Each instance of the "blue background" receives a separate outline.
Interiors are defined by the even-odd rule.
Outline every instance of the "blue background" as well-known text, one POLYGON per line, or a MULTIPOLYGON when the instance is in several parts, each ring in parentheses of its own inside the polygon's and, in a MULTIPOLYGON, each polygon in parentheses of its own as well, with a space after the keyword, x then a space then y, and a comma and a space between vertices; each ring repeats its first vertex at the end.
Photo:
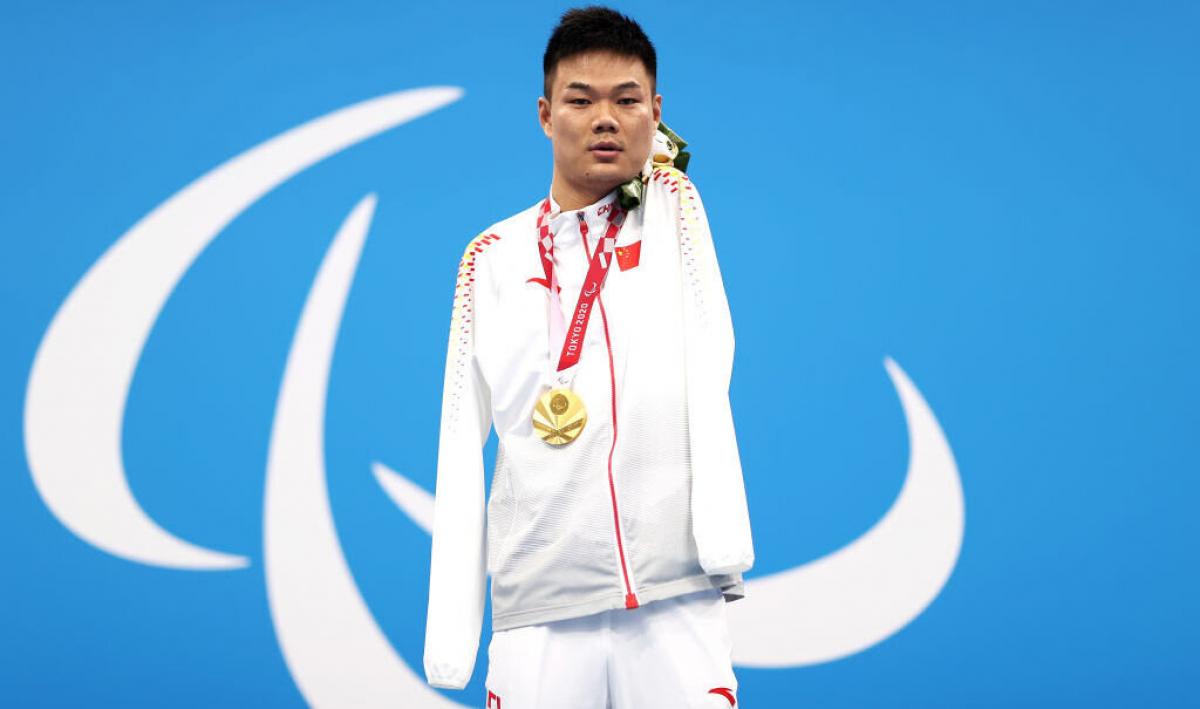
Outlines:
MULTIPOLYGON (((748 578, 797 566, 850 542, 880 517, 900 490, 908 452, 903 417, 880 361, 893 355, 925 395, 946 432, 963 476, 967 526, 959 565, 937 601, 901 633, 864 652, 830 664, 782 670, 737 669, 746 707, 1197 706, 1197 539, 1200 264, 1199 5, 1182 2, 657 3, 616 5, 639 19, 657 46, 664 119, 694 146, 690 173, 706 200, 739 339, 732 391, 759 558, 748 578)), ((356 581, 395 648, 420 672, 430 541, 381 492, 368 467, 377 459, 433 490, 442 370, 457 260, 470 237, 546 193, 552 156, 535 118, 543 45, 564 4, 335 3, 4 3, 0 32, 3 126, 0 136, 0 333, 0 697, 13 706, 301 706, 268 617, 261 556, 262 488, 273 407, 293 330, 317 266, 346 212, 368 191, 380 200, 340 333, 330 388, 326 441, 333 512, 356 581), (168 301, 133 379, 123 449, 131 487, 144 509, 173 533, 204 546, 251 556, 248 570, 184 572, 135 565, 80 542, 43 506, 30 478, 21 436, 25 386, 38 341, 66 294, 107 247, 156 204, 223 160, 306 120, 379 94, 428 85, 463 86, 461 101, 347 150, 293 178, 243 213, 201 256, 168 301)), ((467 692, 446 694, 468 704, 483 696, 484 651, 467 692)))

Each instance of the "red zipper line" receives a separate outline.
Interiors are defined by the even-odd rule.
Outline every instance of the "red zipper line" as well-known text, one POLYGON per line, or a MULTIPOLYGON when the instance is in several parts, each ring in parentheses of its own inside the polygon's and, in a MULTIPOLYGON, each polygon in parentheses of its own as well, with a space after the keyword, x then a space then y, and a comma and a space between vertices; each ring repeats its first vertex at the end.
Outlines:
MULTIPOLYGON (((600 307, 605 333, 609 362, 613 436, 608 459, 608 479, 613 510, 615 532, 621 565, 621 569, 626 590, 625 605, 627 609, 637 608, 639 604, 637 597, 631 590, 622 541, 612 467, 612 463, 617 435, 617 416, 615 386, 615 373, 611 343, 605 310, 601 295, 597 293, 597 300, 600 307)), ((589 262, 591 258, 587 235, 588 231, 583 211, 579 215, 581 235, 589 262)))

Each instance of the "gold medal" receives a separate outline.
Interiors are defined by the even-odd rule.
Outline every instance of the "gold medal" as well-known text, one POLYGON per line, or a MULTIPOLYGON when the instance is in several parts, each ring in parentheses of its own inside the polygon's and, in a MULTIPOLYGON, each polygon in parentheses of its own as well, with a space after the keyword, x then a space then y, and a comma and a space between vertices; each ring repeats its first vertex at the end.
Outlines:
POLYGON ((563 445, 576 439, 587 422, 586 410, 580 397, 569 388, 553 388, 541 394, 534 408, 532 419, 533 427, 546 442, 552 445, 563 445))

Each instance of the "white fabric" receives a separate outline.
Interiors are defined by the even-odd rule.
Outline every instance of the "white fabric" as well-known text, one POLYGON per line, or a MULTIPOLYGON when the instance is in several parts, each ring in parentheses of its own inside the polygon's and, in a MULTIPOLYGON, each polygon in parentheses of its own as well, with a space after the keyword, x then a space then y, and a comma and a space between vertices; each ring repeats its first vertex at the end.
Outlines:
MULTIPOLYGON (((493 631, 583 616, 716 587, 733 601, 745 593, 741 573, 753 566, 754 554, 728 391, 734 346, 732 324, 707 221, 698 192, 683 172, 665 167, 654 171, 640 206, 628 214, 616 246, 641 242, 640 264, 626 270, 612 264, 589 324, 573 386, 587 408, 588 421, 578 439, 563 446, 549 446, 533 431, 530 418, 536 398, 548 387, 551 362, 547 287, 530 279, 545 279, 536 244, 537 203, 485 231, 468 245, 460 266, 447 356, 439 447, 424 663, 430 685, 462 689, 471 678, 479 643, 488 573, 491 577, 493 631), (482 447, 493 424, 500 440, 491 489, 485 501, 482 447)), ((577 217, 585 215, 591 249, 603 234, 616 191, 582 210, 551 212, 562 302, 572 310, 588 264, 577 217)))
POLYGON ((732 667, 732 649, 724 598, 717 589, 707 589, 650 603, 632 611, 616 609, 580 617, 494 632, 488 647, 488 666, 485 684, 486 707, 492 709, 645 709, 653 706, 672 709, 730 709, 737 705, 737 680, 732 667))

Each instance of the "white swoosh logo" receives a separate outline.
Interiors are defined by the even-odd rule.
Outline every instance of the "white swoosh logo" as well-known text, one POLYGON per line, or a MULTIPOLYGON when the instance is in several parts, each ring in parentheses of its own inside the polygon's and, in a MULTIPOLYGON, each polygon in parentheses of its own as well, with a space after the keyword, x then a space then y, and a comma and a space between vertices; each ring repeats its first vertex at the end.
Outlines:
POLYGON ((889 358, 884 363, 900 398, 908 426, 910 445, 908 472, 900 493, 888 512, 860 538, 828 555, 798 567, 748 581, 745 599, 728 605, 734 662, 744 667, 791 667, 831 661, 861 651, 886 639, 917 617, 940 592, 956 565, 964 530, 964 504, 958 471, 946 440, 930 408, 901 368, 889 358))
POLYGON ((304 169, 358 142, 457 100, 462 90, 452 87, 434 87, 394 93, 353 105, 286 131, 206 173, 146 215, 103 254, 70 293, 46 331, 34 359, 26 394, 24 435, 28 463, 40 497, 61 523, 83 540, 113 555, 145 564, 185 569, 228 569, 248 566, 247 557, 209 550, 176 537, 155 523, 135 501, 126 479, 121 448, 121 431, 130 384, 147 337, 171 292, 201 252, 231 220, 272 189, 304 169))
MULTIPOLYGON (((167 567, 195 569, 237 568, 248 564, 247 558, 206 550, 170 535, 151 520, 133 499, 124 475, 118 446, 128 386, 144 343, 168 295, 199 254, 229 221, 268 191, 305 168, 357 142, 457 100, 463 92, 452 86, 400 92, 357 104, 302 125, 245 152, 192 183, 146 216, 105 253, 74 289, 48 329, 36 357, 26 399, 26 447, 34 480, 44 501, 64 525, 90 544, 129 560, 167 567)), ((375 203, 373 194, 360 202, 346 219, 328 253, 310 293, 289 356, 272 431, 264 508, 264 549, 268 598, 276 633, 292 677, 313 706, 458 708, 416 675, 395 653, 365 605, 342 553, 328 504, 324 462, 325 394, 336 334, 375 203)))
POLYGON ((291 673, 306 700, 314 707, 421 707, 425 709, 446 709, 462 706, 440 696, 398 656, 375 621, 357 587, 340 545, 329 501, 324 460, 324 425, 328 380, 338 328, 375 205, 373 194, 356 205, 335 237, 311 289, 293 341, 279 395, 269 451, 264 514, 264 553, 269 604, 279 643, 291 673))
MULTIPOLYGON (((905 484, 890 510, 860 538, 831 554, 783 572, 746 580, 746 598, 728 605, 734 665, 753 667, 793 667, 830 661, 861 651, 888 638, 918 616, 940 592, 956 565, 964 530, 964 505, 958 471, 946 440, 931 410, 901 368, 890 357, 884 363, 900 398, 909 428, 910 458, 905 484)), ((433 526, 433 495, 377 462, 372 466, 378 482, 401 510, 428 534, 433 526)))

